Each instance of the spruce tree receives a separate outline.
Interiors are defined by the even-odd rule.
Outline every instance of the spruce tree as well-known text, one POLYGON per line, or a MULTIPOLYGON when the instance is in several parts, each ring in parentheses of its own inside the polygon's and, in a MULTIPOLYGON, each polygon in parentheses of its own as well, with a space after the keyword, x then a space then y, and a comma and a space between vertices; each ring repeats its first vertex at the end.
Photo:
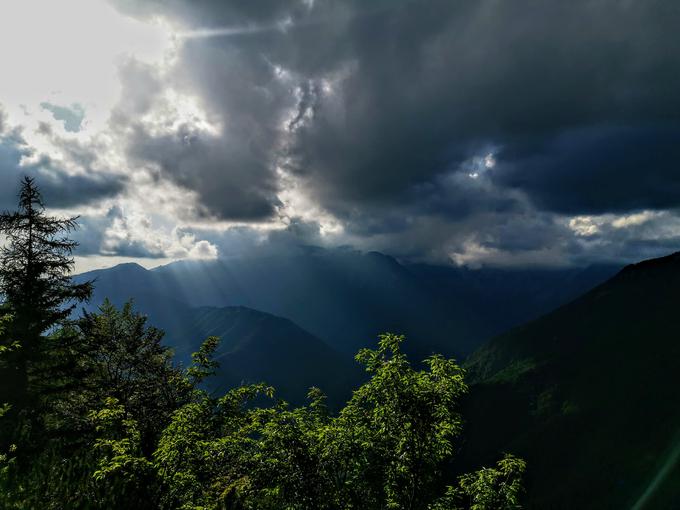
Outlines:
POLYGON ((77 244, 67 236, 77 227, 77 217, 61 218, 46 215, 41 195, 33 179, 25 176, 21 184, 18 211, 0 213, 0 231, 5 237, 5 242, 0 251, 0 291, 2 295, 4 312, 12 316, 12 321, 3 342, 13 345, 1 359, 0 372, 2 392, 0 401, 11 404, 11 413, 15 418, 22 416, 33 429, 39 420, 40 399, 63 383, 73 361, 67 354, 70 335, 51 335, 57 327, 66 323, 74 307, 80 302, 89 298, 92 287, 91 282, 76 284, 71 281, 70 275, 74 264, 72 253, 77 244))

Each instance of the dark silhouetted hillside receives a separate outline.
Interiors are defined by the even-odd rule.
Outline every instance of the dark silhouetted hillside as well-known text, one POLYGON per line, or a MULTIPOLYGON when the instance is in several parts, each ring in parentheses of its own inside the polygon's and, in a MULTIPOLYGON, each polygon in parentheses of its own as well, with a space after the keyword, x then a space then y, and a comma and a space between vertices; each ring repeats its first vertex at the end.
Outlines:
POLYGON ((475 385, 468 401, 468 438, 464 456, 483 462, 499 449, 524 456, 530 465, 528 491, 534 508, 629 508, 680 509, 680 467, 676 462, 680 455, 680 253, 626 267, 614 277, 566 306, 498 337, 477 351, 468 361, 467 366, 475 385), (633 507, 637 503, 646 501, 646 505, 633 507))

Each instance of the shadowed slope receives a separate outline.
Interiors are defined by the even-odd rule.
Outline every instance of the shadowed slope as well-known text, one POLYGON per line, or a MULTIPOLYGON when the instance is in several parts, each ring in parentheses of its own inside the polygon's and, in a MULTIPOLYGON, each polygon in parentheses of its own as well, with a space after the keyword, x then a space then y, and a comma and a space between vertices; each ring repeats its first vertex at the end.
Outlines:
POLYGON ((680 432, 680 278, 680 254, 628 266, 613 278, 571 303, 535 321, 504 334, 480 349, 469 359, 467 367, 476 383, 469 401, 467 458, 484 459, 499 449, 525 456, 530 466, 528 491, 536 508, 631 508, 665 468, 665 478, 657 483, 648 508, 678 508, 680 504, 680 467, 668 467, 668 457, 674 451, 680 432))
POLYGON ((193 323, 196 331, 201 331, 204 336, 212 335, 221 337, 221 344, 215 359, 220 363, 219 377, 211 383, 218 394, 242 382, 250 383, 264 381, 274 386, 281 396, 298 404, 302 402, 310 387, 317 386, 329 396, 329 403, 336 408, 348 399, 352 390, 363 378, 363 371, 350 357, 337 352, 322 341, 301 328, 289 320, 243 307, 213 308, 209 306, 193 310, 193 323))

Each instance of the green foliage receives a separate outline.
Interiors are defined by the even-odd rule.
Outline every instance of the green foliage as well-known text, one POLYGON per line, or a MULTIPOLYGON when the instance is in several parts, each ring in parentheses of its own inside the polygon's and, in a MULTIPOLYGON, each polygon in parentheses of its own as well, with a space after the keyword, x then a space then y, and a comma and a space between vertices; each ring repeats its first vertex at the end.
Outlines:
POLYGON ((499 383, 515 383, 520 378, 536 369, 539 365, 532 359, 524 359, 515 361, 493 376, 490 380, 490 382, 499 383))
POLYGON ((404 337, 387 334, 381 336, 378 351, 363 349, 356 357, 373 377, 356 391, 333 425, 332 436, 337 437, 332 447, 340 451, 338 471, 342 479, 339 489, 341 499, 363 504, 367 508, 419 508, 438 474, 441 463, 452 455, 454 438, 460 433, 462 422, 456 408, 458 398, 468 390, 463 380, 463 372, 454 362, 435 355, 425 361, 428 371, 414 371, 399 348, 404 337))
POLYGON ((452 458, 463 426, 457 403, 468 390, 461 367, 437 354, 426 359, 421 370, 414 369, 400 349, 404 336, 381 334, 377 350, 361 349, 356 358, 371 376, 336 415, 330 415, 323 392, 311 387, 308 405, 293 408, 275 396, 275 389, 263 383, 236 387, 217 397, 199 386, 219 368, 213 357, 220 340, 210 336, 192 357, 192 365, 184 370, 172 364, 172 352, 162 345, 163 332, 150 326, 129 302, 119 309, 108 302, 75 322, 67 320, 72 304, 89 295, 90 285, 73 285, 68 278, 74 242, 58 236, 76 226, 74 221, 44 217, 39 194, 30 179, 24 182, 19 213, 0 215, 0 226, 11 239, 0 266, 1 290, 6 299, 0 314, 0 368, 6 389, 16 382, 20 396, 0 405, 0 423, 7 433, 0 438, 0 508, 29 509, 220 509, 243 510, 513 509, 518 508, 524 462, 508 455, 495 466, 461 477, 457 485, 444 490, 444 468, 452 458))
POLYGON ((0 357, 8 355, 13 351, 20 349, 20 343, 18 340, 10 338, 7 333, 8 327, 11 323, 12 319, 12 315, 8 311, 7 307, 0 307, 0 357))
POLYGON ((89 418, 93 423, 97 432, 93 447, 97 461, 92 477, 100 493, 108 495, 102 503, 114 503, 121 508, 148 508, 155 502, 156 496, 154 489, 157 485, 153 464, 143 455, 141 447, 141 434, 136 422, 115 398, 109 397, 104 402, 103 407, 98 410, 90 412, 89 418))
POLYGON ((3 459, 0 477, 0 507, 33 508, 61 508, 68 501, 68 508, 152 508, 156 506, 159 485, 157 471, 150 459, 162 431, 168 425, 174 412, 201 394, 180 368, 173 366, 170 351, 161 345, 162 332, 146 325, 146 318, 133 311, 130 302, 119 310, 106 301, 96 313, 86 314, 67 335, 77 339, 80 346, 79 383, 69 389, 43 416, 52 440, 39 451, 26 451, 24 447, 14 448, 13 456, 3 459))
POLYGON ((8 402, 13 406, 3 422, 8 426, 0 428, 0 445, 5 448, 10 444, 24 443, 24 447, 40 442, 46 436, 42 410, 51 406, 60 392, 74 380, 73 367, 78 361, 70 344, 71 339, 62 333, 57 343, 49 333, 57 327, 65 324, 77 302, 87 299, 91 292, 91 283, 75 284, 69 279, 73 265, 72 252, 77 244, 66 236, 76 225, 76 218, 62 219, 45 215, 41 196, 32 179, 27 177, 22 181, 18 211, 0 213, 0 231, 6 238, 6 243, 0 249, 0 294, 4 297, 3 312, 13 316, 5 334, 0 335, 0 344, 3 348, 0 354, 0 402, 8 402))
POLYGON ((211 336, 204 341, 197 352, 192 354, 192 365, 187 370, 187 375, 190 381, 194 385, 198 385, 203 382, 206 378, 215 374, 218 367, 219 363, 213 360, 213 356, 219 344, 219 337, 211 336))
POLYGON ((84 385, 79 394, 72 397, 71 403, 81 396, 81 415, 86 416, 88 410, 92 409, 110 397, 114 398, 137 423, 141 445, 146 454, 150 454, 162 430, 169 422, 171 414, 180 406, 189 400, 195 381, 187 381, 181 370, 172 364, 172 351, 162 345, 163 332, 147 324, 146 317, 134 311, 130 301, 119 310, 107 300, 99 308, 98 313, 85 313, 77 325, 79 338, 85 347, 82 360, 87 369, 87 375, 83 381, 84 385))
MULTIPOLYGON (((414 370, 399 347, 405 338, 390 334, 381 335, 377 350, 363 349, 357 356, 371 376, 368 382, 356 390, 347 405, 335 416, 329 414, 322 391, 312 387, 307 406, 293 408, 275 397, 274 389, 262 383, 234 388, 218 398, 192 385, 217 366, 212 358, 217 339, 208 339, 185 372, 169 367, 173 376, 183 380, 183 399, 166 402, 165 413, 152 415, 163 427, 158 436, 151 436, 151 450, 146 449, 140 418, 148 419, 149 415, 134 409, 151 397, 158 398, 158 383, 174 379, 142 379, 144 384, 134 384, 136 355, 148 350, 151 331, 138 326, 136 343, 119 335, 120 348, 128 355, 125 379, 107 380, 100 374, 114 368, 120 378, 121 353, 113 355, 104 332, 132 330, 128 326, 142 320, 126 306, 121 312, 107 304, 100 313, 86 316, 87 331, 107 356, 93 357, 97 362, 91 380, 108 381, 108 392, 124 397, 105 396, 85 415, 90 427, 87 441, 70 457, 57 462, 58 449, 54 448, 37 457, 39 468, 21 473, 25 482, 5 496, 8 503, 31 509, 41 500, 47 508, 59 508, 59 502, 71 501, 71 508, 126 508, 270 510, 421 509, 517 509, 524 462, 509 455, 495 466, 464 476, 441 497, 444 464, 451 459, 463 423, 456 404, 467 390, 461 369, 452 361, 436 355, 425 360, 425 370, 414 370)), ((18 473, 9 460, 4 467, 16 478, 18 473)))
POLYGON ((523 490, 521 482, 527 464, 521 459, 507 454, 492 468, 483 468, 478 471, 460 477, 458 486, 448 488, 446 495, 427 507, 431 510, 516 510, 521 508, 520 499, 523 490))
MULTIPOLYGON (((154 456, 163 487, 162 506, 173 508, 292 509, 407 509, 444 507, 444 498, 436 504, 443 464, 452 457, 455 439, 461 431, 462 421, 456 409, 458 399, 466 390, 462 370, 452 361, 434 355, 425 361, 426 370, 415 371, 399 348, 404 337, 388 334, 381 336, 377 350, 364 349, 357 356, 372 378, 357 391, 337 416, 330 416, 325 405, 325 396, 317 389, 310 390, 310 405, 291 410, 285 402, 273 400, 269 406, 256 406, 253 402, 265 396, 273 399, 273 389, 261 384, 232 389, 224 397, 213 399, 204 394, 203 399, 186 405, 176 412, 162 436, 154 456)), ((514 501, 519 477, 514 474, 515 465, 509 457, 494 470, 484 470, 474 474, 480 481, 465 476, 450 497, 458 501, 481 490, 476 508, 496 508, 479 506, 496 490, 500 491, 497 501, 514 501), (498 472, 508 476, 505 481, 496 480, 493 475, 498 472)), ((497 508, 516 508, 506 505, 497 508)))

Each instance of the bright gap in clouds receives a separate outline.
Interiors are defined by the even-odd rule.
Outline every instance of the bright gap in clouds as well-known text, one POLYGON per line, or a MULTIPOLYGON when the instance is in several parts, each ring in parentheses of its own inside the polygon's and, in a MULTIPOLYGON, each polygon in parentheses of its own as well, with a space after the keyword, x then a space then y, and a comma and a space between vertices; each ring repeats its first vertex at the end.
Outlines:
POLYGON ((0 67, 2 71, 2 87, 0 101, 15 122, 25 115, 40 112, 40 103, 47 102, 63 106, 78 104, 84 107, 88 123, 103 124, 120 93, 120 82, 117 75, 117 64, 127 56, 150 62, 162 62, 168 55, 173 43, 170 30, 159 21, 147 24, 123 16, 102 0, 21 0, 0 3, 0 67))

